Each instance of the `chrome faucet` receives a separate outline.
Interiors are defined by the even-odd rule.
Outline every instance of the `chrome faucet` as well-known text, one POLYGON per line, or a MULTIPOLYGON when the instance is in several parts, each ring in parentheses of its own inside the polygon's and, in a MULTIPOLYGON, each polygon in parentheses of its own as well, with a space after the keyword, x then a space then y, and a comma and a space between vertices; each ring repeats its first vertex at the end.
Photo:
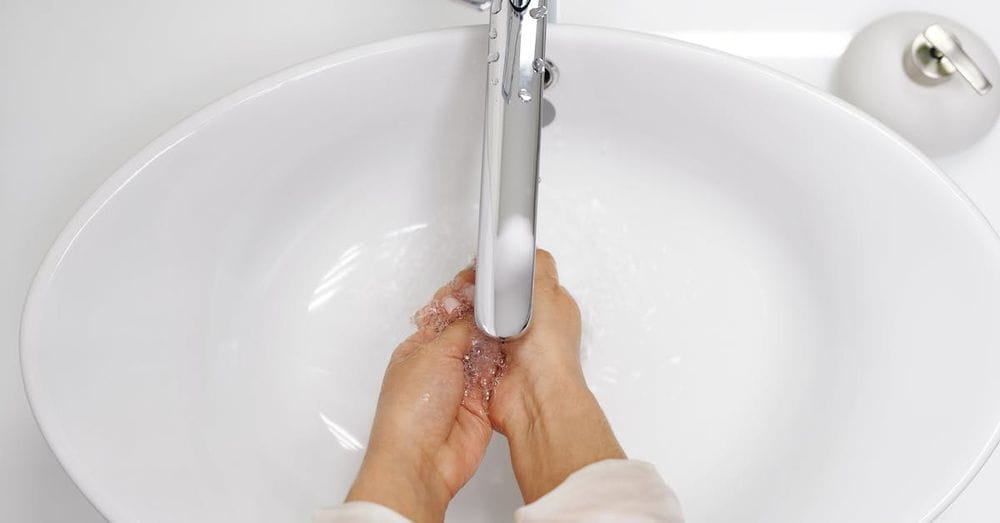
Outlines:
POLYGON ((479 234, 474 305, 476 323, 485 334, 502 339, 516 338, 527 329, 531 318, 533 289, 537 191, 542 113, 542 96, 545 71, 545 36, 550 0, 494 0, 487 2, 467 0, 490 11, 488 38, 484 139, 482 161, 479 234))

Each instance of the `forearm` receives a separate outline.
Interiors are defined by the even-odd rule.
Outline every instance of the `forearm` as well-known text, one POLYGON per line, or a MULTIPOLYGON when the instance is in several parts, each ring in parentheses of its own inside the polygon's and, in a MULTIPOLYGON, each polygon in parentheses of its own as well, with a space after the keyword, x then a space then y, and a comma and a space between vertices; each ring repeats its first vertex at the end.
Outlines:
POLYGON ((551 384, 554 388, 551 393, 527 396, 537 398, 546 398, 544 403, 524 406, 528 413, 506 430, 515 475, 525 502, 530 503, 547 493, 564 481, 569 475, 587 465, 607 459, 624 459, 625 455, 596 399, 581 380, 575 383, 551 384))

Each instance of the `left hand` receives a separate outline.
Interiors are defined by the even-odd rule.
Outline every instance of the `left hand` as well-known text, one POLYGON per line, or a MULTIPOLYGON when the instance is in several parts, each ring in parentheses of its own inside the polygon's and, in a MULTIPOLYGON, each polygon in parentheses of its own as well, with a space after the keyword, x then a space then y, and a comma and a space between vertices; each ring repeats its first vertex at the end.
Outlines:
MULTIPOLYGON (((451 324, 441 332, 426 326, 404 341, 393 353, 384 378, 368 448, 359 474, 347 497, 347 501, 367 501, 382 504, 415 521, 442 521, 447 504, 474 473, 482 459, 493 432, 481 398, 472 394, 465 398, 465 376, 463 357, 469 349, 475 329, 470 318, 466 317, 451 324)), ((451 285, 438 292, 438 298, 456 283, 472 282, 474 275, 470 269, 459 274, 451 285)))

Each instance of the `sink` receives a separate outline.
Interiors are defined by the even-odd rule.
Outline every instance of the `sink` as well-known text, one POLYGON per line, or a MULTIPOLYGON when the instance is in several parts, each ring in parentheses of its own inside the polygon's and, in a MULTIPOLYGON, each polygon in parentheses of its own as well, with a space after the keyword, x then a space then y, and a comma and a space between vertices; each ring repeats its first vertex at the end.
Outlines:
MULTIPOLYGON (((549 54, 561 71, 561 82, 545 94, 555 115, 543 133, 538 239, 559 261, 561 275, 583 310, 585 373, 630 456, 654 463, 677 492, 690 522, 909 521, 933 519, 962 491, 994 449, 1000 409, 1000 241, 974 206, 928 159, 896 135, 849 105, 759 65, 681 42, 612 30, 557 25, 549 30, 549 54)), ((80 210, 53 245, 30 291, 22 323, 22 364, 29 400, 48 443, 81 489, 109 519, 124 521, 294 521, 341 501, 362 457, 384 366, 393 347, 410 331, 409 316, 475 252, 486 28, 474 27, 421 34, 349 50, 293 67, 226 97, 167 132, 115 173, 80 210)), ((502 437, 496 436, 477 476, 453 503, 448 516, 457 521, 508 521, 519 500, 502 437)))

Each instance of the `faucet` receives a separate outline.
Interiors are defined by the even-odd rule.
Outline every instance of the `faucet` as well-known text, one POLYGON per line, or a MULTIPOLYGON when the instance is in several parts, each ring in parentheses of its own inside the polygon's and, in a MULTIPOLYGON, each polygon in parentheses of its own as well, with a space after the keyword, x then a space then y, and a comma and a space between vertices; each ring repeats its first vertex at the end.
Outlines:
POLYGON ((502 340, 516 338, 526 330, 531 320, 534 272, 537 192, 542 114, 542 95, 545 72, 545 36, 552 0, 465 0, 491 13, 488 39, 484 137, 482 159, 479 229, 474 305, 476 325, 486 334, 502 340))

